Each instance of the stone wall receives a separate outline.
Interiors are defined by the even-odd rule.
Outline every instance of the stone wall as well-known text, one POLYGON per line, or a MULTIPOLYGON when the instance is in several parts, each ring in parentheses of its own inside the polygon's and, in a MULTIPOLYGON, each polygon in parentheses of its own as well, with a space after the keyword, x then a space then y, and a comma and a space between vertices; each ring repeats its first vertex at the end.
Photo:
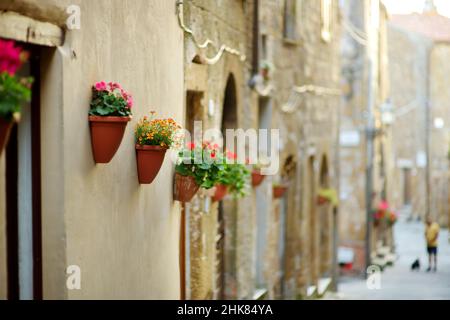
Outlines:
MULTIPOLYGON (((269 96, 273 106, 272 128, 280 128, 281 142, 281 169, 287 159, 292 158, 296 164, 295 170, 291 173, 289 194, 286 199, 286 257, 284 263, 286 268, 283 280, 285 297, 289 298, 305 296, 307 286, 316 284, 313 274, 325 276, 322 272, 319 257, 311 269, 313 249, 320 257, 320 248, 328 246, 321 242, 320 233, 330 236, 331 232, 325 225, 320 225, 319 211, 315 203, 315 195, 319 188, 319 169, 326 162, 330 187, 337 188, 336 151, 338 113, 339 109, 339 98, 332 94, 318 95, 311 92, 300 94, 293 93, 293 88, 311 85, 331 89, 339 89, 340 60, 339 55, 340 21, 337 1, 332 2, 331 42, 325 42, 321 37, 321 1, 305 1, 297 2, 296 13, 296 36, 293 40, 283 38, 283 27, 284 5, 283 1, 261 1, 260 31, 266 38, 267 48, 261 48, 262 52, 267 52, 267 57, 262 57, 274 65, 272 80, 274 87, 273 91, 269 96), (299 101, 289 106, 288 101, 297 96, 299 101)), ((266 269, 273 274, 281 271, 277 260, 266 261, 266 269)), ((321 261, 328 265, 322 269, 329 269, 331 252, 327 252, 327 258, 321 261)), ((272 223, 276 229, 277 220, 276 211, 272 223)), ((272 279, 268 288, 273 288, 277 279, 272 279)), ((277 235, 273 233, 269 238, 277 235)))
POLYGON ((395 121, 392 131, 393 141, 392 155, 394 163, 394 169, 393 173, 395 184, 392 196, 392 202, 397 208, 401 208, 405 205, 411 205, 412 217, 422 217, 426 212, 426 197, 427 191, 426 182, 426 162, 420 161, 420 155, 426 155, 426 116, 428 71, 428 51, 431 44, 430 40, 413 33, 401 29, 389 24, 389 47, 390 67, 389 71, 391 86, 391 100, 394 109, 395 121), (410 203, 405 198, 405 188, 407 183, 405 175, 409 175, 410 203))
POLYGON ((448 58, 450 54, 450 43, 436 43, 431 51, 430 60, 430 104, 432 127, 431 125, 430 139, 431 177, 430 175, 431 208, 430 212, 442 226, 448 226, 450 209, 448 200, 449 190, 449 161, 450 139, 450 94, 448 88, 450 81, 450 68, 448 65, 448 58), (434 126, 434 121, 439 118, 444 121, 444 127, 438 127, 434 126))
MULTIPOLYGON (((387 191, 392 189, 393 181, 387 173, 392 165, 388 157, 391 143, 391 135, 382 120, 381 108, 389 96, 389 80, 385 75, 389 64, 387 52, 387 30, 386 25, 388 16, 385 8, 379 0, 367 0, 363 1, 343 1, 343 19, 347 25, 342 41, 344 99, 341 111, 340 133, 341 137, 340 146, 340 183, 341 187, 340 194, 341 199, 339 236, 341 245, 353 248, 357 257, 354 263, 354 269, 361 272, 364 268, 364 260, 362 256, 365 249, 367 225, 366 180, 366 170, 369 164, 368 159, 368 142, 367 138, 373 136, 372 180, 373 192, 371 196, 373 209, 385 197, 388 201, 390 196, 387 191), (378 24, 374 29, 375 15, 379 17, 378 24), (368 118, 372 113, 372 122, 369 129, 368 118)), ((384 236, 370 225, 372 232, 371 242, 373 251, 378 241, 384 236)))

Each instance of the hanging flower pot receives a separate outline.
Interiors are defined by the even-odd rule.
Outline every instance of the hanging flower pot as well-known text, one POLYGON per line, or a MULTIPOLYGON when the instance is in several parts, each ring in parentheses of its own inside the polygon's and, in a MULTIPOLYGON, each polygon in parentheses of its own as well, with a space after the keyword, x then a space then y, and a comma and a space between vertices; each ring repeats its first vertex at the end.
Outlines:
POLYGON ((174 200, 182 202, 190 202, 197 192, 200 187, 196 182, 194 176, 184 176, 178 173, 175 174, 174 191, 174 200))
POLYGON ((276 199, 282 198, 289 187, 282 185, 276 185, 274 186, 273 187, 273 197, 276 199))
POLYGON ((92 88, 93 94, 90 106, 89 117, 91 137, 91 141, 94 159, 95 163, 109 163, 117 151, 120 145, 127 125, 131 118, 131 109, 133 105, 133 101, 132 96, 128 93, 117 83, 98 82, 92 88))
POLYGON ((2 152, 8 141, 10 132, 11 129, 13 124, 12 122, 8 122, 3 119, 0 116, 0 154, 1 156, 2 152))
MULTIPOLYGON (((139 182, 141 184, 149 184, 153 182, 159 171, 163 163, 166 151, 175 143, 176 137, 175 133, 182 128, 172 119, 148 119, 147 117, 143 117, 136 126, 135 131, 137 166, 139 182)), ((153 116, 155 112, 152 112, 152 118, 153 116)))
POLYGON ((209 190, 218 185, 222 184, 220 180, 221 174, 224 169, 222 164, 223 160, 221 153, 217 149, 216 147, 208 143, 196 146, 195 143, 189 142, 185 148, 179 152, 177 164, 175 168, 176 172, 175 178, 174 195, 174 200, 185 202, 189 202, 201 186, 204 189, 209 190), (196 161, 199 154, 204 161, 196 161))
POLYGON ((227 186, 222 184, 217 184, 215 188, 216 188, 215 193, 212 199, 214 202, 218 202, 222 200, 227 194, 228 192, 228 188, 227 186))
POLYGON ((117 151, 122 141, 126 126, 131 119, 131 117, 117 117, 113 116, 109 117, 95 116, 89 116, 91 139, 94 161, 97 163, 109 163, 117 151))
POLYGON ((139 184, 151 184, 159 172, 164 160, 166 152, 168 148, 157 146, 136 145, 136 151, 137 165, 139 184))
POLYGON ((261 174, 262 173, 258 170, 254 170, 251 175, 252 175, 252 185, 253 187, 257 187, 257 186, 261 185, 261 184, 265 178, 265 176, 261 174))
POLYGON ((317 205, 323 205, 331 203, 334 207, 338 205, 338 198, 336 190, 335 190, 331 188, 323 188, 321 189, 320 189, 318 194, 317 197, 317 205))
POLYGON ((227 163, 226 159, 231 160, 235 160, 236 158, 235 154, 231 152, 226 151, 225 155, 221 156, 224 158, 224 162, 222 165, 222 170, 220 170, 219 181, 216 188, 217 200, 212 199, 215 201, 219 201, 228 193, 232 194, 236 198, 242 197, 246 196, 249 188, 250 180, 250 172, 244 164, 229 162, 231 163, 227 163))
POLYGON ((323 196, 319 195, 317 197, 317 204, 319 205, 323 205, 329 202, 329 199, 323 196))

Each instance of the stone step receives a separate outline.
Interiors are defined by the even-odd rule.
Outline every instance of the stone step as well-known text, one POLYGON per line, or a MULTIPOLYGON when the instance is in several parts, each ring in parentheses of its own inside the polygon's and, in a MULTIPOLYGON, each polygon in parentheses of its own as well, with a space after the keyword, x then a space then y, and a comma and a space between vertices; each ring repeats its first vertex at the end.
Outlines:
POLYGON ((256 290, 252 298, 254 300, 263 300, 265 299, 268 292, 268 290, 264 288, 260 288, 262 289, 256 289, 256 290))
POLYGON ((318 283, 318 293, 319 297, 321 297, 327 292, 330 287, 332 282, 332 278, 321 278, 318 283))
POLYGON ((315 297, 315 296, 317 292, 317 286, 309 286, 307 289, 307 298, 311 298, 315 297))

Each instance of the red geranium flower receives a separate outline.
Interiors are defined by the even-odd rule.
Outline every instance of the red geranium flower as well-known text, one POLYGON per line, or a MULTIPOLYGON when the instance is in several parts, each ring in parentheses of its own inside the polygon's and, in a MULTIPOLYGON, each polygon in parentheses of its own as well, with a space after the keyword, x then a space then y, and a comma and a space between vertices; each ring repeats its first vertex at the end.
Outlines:
POLYGON ((190 142, 187 144, 187 148, 190 150, 196 149, 195 148, 195 143, 194 142, 190 142))

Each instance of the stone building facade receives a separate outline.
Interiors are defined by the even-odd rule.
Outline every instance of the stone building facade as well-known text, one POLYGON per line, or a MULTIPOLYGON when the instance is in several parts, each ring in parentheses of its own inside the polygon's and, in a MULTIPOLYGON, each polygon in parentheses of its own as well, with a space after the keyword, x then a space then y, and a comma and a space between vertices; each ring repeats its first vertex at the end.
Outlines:
MULTIPOLYGON (((336 278, 336 260, 338 204, 317 205, 319 189, 339 189, 339 155, 338 151, 340 91, 340 47, 341 19, 337 0, 159 1, 41 1, 22 0, 1 2, 0 36, 32 44, 40 69, 33 74, 37 80, 33 104, 39 109, 40 148, 35 156, 26 139, 17 138, 17 146, 40 161, 40 166, 32 167, 40 188, 25 191, 21 204, 38 194, 36 208, 11 211, 12 196, 6 189, 19 177, 8 175, 16 139, 11 142, 0 163, 0 298, 11 297, 10 281, 17 280, 21 298, 70 299, 247 299, 306 298, 323 294, 336 278), (202 189, 191 203, 182 204, 172 200, 173 164, 167 158, 152 186, 138 185, 132 125, 128 126, 120 149, 109 165, 95 165, 92 159, 87 116, 93 83, 101 80, 118 81, 135 97, 134 121, 154 110, 162 117, 172 117, 192 133, 198 120, 205 129, 279 129, 280 144, 268 143, 280 157, 279 171, 239 200, 229 196, 219 203, 212 202, 210 192, 202 189), (32 227, 35 237, 17 232, 18 246, 27 245, 36 248, 25 257, 29 265, 11 265, 11 216, 15 213, 32 227), (73 267, 81 272, 81 289, 71 290, 66 284, 73 267), (273 199, 273 184, 281 182, 288 185, 287 195, 280 199, 273 199), (79 8, 81 28, 68 29, 66 21, 79 8), (261 77, 263 68, 270 70, 267 78, 261 77), (30 214, 39 215, 39 220, 28 219, 30 214)), ((26 163, 19 163, 18 174, 26 172, 26 163)))
POLYGON ((428 52, 431 46, 431 41, 425 37, 401 29, 389 22, 389 45, 390 67, 389 73, 392 87, 391 101, 395 117, 395 128, 393 132, 395 145, 392 157, 395 164, 393 174, 396 186, 393 195, 393 202, 397 208, 410 207, 413 218, 422 217, 427 209, 427 187, 426 182, 427 178, 426 169, 427 155, 426 132, 426 112, 427 94, 426 90, 428 81, 427 68, 427 60, 428 52))
POLYGON ((376 207, 381 200, 391 201, 389 191, 392 187, 392 182, 388 173, 392 165, 388 157, 392 147, 392 139, 389 126, 383 121, 383 107, 389 97, 389 80, 386 76, 388 67, 387 34, 387 12, 383 4, 377 0, 367 0, 363 1, 342 1, 343 24, 345 29, 342 40, 342 70, 344 93, 340 121, 340 161, 341 165, 340 176, 340 221, 339 232, 341 245, 352 249, 355 254, 354 269, 360 272, 364 270, 366 262, 378 247, 392 244, 391 230, 375 228, 368 218, 367 211, 376 207), (367 182, 371 187, 370 203, 368 203, 367 182), (368 230, 370 238, 371 248, 367 252, 368 230))
MULTIPOLYGON (((254 1, 218 3, 195 1, 184 1, 182 23, 186 28, 185 49, 185 70, 187 123, 201 119, 207 128, 280 129, 280 172, 276 175, 267 177, 261 186, 252 190, 249 196, 234 203, 230 198, 219 204, 210 204, 200 197, 186 207, 186 232, 189 236, 184 245, 188 250, 182 258, 185 269, 185 296, 192 299, 215 298, 287 298, 306 297, 318 290, 319 279, 331 278, 333 271, 334 248, 333 243, 337 209, 330 206, 317 208, 315 198, 320 187, 337 188, 337 152, 339 93, 339 52, 340 22, 337 1, 254 1), (273 199, 272 184, 285 180, 290 184, 287 196, 280 200, 273 199), (262 80, 260 72, 266 64, 270 66, 269 79, 262 80), (223 45, 228 48, 218 61, 211 60, 223 45), (204 48, 198 45, 209 39, 213 44, 204 48), (217 252, 224 238, 225 244, 222 256, 217 252), (188 98, 197 95, 198 107, 188 98), (233 90, 229 91, 230 75, 232 80, 233 90), (229 106, 229 100, 235 101, 236 106, 229 106), (233 93, 237 96, 230 99, 226 96, 233 93)), ((320 288, 330 283, 325 280, 320 288)))
POLYGON ((399 206, 411 204, 412 208, 411 212, 413 218, 423 218, 429 212, 441 225, 447 226, 449 222, 449 182, 448 171, 449 130, 448 123, 449 113, 448 90, 443 89, 449 85, 447 62, 446 64, 450 39, 449 29, 450 25, 450 19, 439 15, 431 1, 421 14, 393 15, 389 27, 389 35, 390 55, 393 62, 390 72, 392 87, 392 100, 395 112, 395 127, 400 129, 395 131, 395 140, 400 143, 397 147, 398 153, 394 155, 396 163, 395 174, 397 182, 395 200, 399 206))

